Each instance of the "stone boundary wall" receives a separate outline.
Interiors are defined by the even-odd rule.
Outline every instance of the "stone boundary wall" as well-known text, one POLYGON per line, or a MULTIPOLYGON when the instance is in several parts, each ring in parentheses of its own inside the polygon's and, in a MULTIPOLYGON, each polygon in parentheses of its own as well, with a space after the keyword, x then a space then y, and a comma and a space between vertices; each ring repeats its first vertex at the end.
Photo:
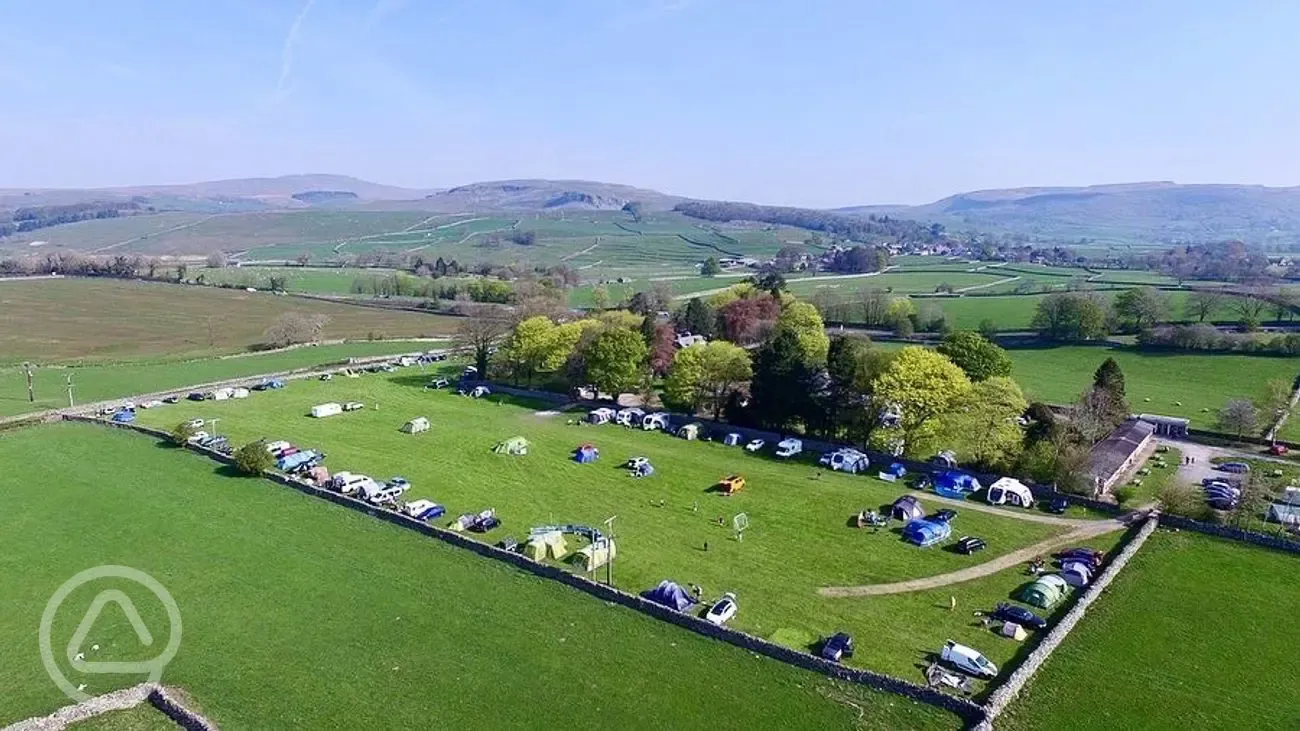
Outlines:
POLYGON ((1161 514, 1160 521, 1165 527, 1182 529, 1227 539, 1239 541, 1267 548, 1296 554, 1300 554, 1300 540, 1288 538, 1284 536, 1273 536, 1229 526, 1220 526, 1170 514, 1161 514))
MULTIPOLYGON (((511 552, 452 531, 274 472, 266 472, 263 476, 270 481, 422 534, 563 584, 603 600, 621 605, 702 635, 823 675, 893 693, 949 711, 974 724, 983 718, 982 708, 974 702, 891 676, 832 663, 809 653, 785 647, 729 627, 718 627, 696 616, 680 613, 635 595, 569 572, 561 568, 537 562, 520 553, 511 552)), ((134 424, 121 424, 85 416, 67 415, 66 420, 120 428, 165 440, 169 438, 167 432, 134 424)), ((195 445, 187 445, 188 449, 226 464, 233 464, 233 458, 195 445)))
POLYGON ((993 691, 984 705, 985 719, 976 729, 993 729, 992 724, 1006 709, 1060 644, 1064 641, 1093 604, 1102 594, 1142 546, 1159 525, 1158 517, 1150 517, 1138 530, 1098 577, 1086 588, 1069 611, 1050 631, 1040 644, 1030 653, 1005 682, 993 691))
POLYGON ((217 731, 217 726, 179 701, 163 686, 152 683, 141 684, 91 698, 80 703, 63 707, 48 716, 30 718, 4 727, 3 731, 59 731, 70 726, 107 713, 132 709, 146 702, 180 726, 191 731, 217 731))

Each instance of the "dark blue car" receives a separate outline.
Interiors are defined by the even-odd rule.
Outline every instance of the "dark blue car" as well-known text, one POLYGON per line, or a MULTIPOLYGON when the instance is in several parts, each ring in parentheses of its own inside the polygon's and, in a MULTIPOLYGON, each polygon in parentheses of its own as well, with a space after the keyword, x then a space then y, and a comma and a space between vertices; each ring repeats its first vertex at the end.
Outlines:
POLYGON ((997 619, 1015 623, 1028 628, 1036 630, 1044 629, 1047 624, 1046 620, 1038 616, 1029 610, 1018 606, 1004 603, 997 605, 992 616, 997 619))
POLYGON ((852 636, 844 632, 840 632, 826 639, 822 646, 820 654, 825 659, 834 662, 840 662, 845 658, 854 656, 854 642, 852 636))

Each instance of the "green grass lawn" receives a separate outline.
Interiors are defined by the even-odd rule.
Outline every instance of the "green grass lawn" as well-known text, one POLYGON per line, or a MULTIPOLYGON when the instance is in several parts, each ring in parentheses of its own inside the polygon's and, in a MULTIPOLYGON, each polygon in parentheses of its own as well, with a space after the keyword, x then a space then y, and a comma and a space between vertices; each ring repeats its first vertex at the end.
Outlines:
POLYGON ((25 373, 21 367, 0 368, 0 416, 7 416, 67 406, 67 377, 73 377, 75 403, 87 403, 223 380, 284 371, 341 361, 347 358, 415 352, 435 348, 439 344, 430 342, 375 341, 301 348, 279 352, 223 358, 217 357, 193 360, 132 361, 99 365, 46 367, 35 368, 33 379, 36 402, 28 401, 25 373))
POLYGON ((1135 484, 1132 479, 1127 485, 1132 488, 1133 496, 1123 507, 1132 509, 1150 504, 1157 500, 1162 490, 1173 481, 1182 461, 1182 451, 1169 447, 1166 451, 1153 454, 1146 460, 1142 468, 1149 470, 1148 474, 1134 476, 1142 484, 1135 484))
POLYGON ((996 725, 1010 731, 1041 729, 1292 729, 1300 727, 1300 705, 1296 701, 1296 683, 1300 675, 1300 657, 1294 652, 1297 557, 1192 533, 1162 531, 1153 536, 1087 616, 1038 673, 1019 700, 996 725))
POLYGON ((1266 382, 1276 377, 1291 382, 1300 371, 1300 360, 1276 357, 1221 354, 1157 353, 1125 349, 1082 346, 1063 346, 1043 349, 1019 349, 1009 351, 1013 362, 1013 375, 1030 398, 1055 403, 1070 403, 1090 385, 1096 368, 1108 357, 1114 357, 1125 375, 1127 396, 1133 411, 1190 418, 1195 428, 1212 428, 1219 409, 1231 398, 1254 398, 1261 396, 1266 382))
MULTIPOLYGON (((539 721, 565 728, 743 728, 776 727, 956 728, 957 719, 925 706, 826 679, 694 634, 403 529, 258 479, 230 477, 208 459, 159 445, 136 434, 65 423, 0 435, 5 520, 0 522, 0 580, 7 610, 0 614, 0 645, 7 649, 0 670, 0 724, 50 712, 68 701, 43 672, 35 631, 48 598, 63 581, 89 567, 113 563, 143 570, 163 584, 177 601, 185 625, 180 650, 163 675, 162 682, 185 689, 207 715, 226 728, 375 727, 535 728, 539 721)), ((110 581, 74 590, 55 617, 52 646, 64 648, 93 597, 110 586, 135 594, 134 605, 161 643, 168 627, 159 602, 110 581)), ((146 660, 128 621, 110 606, 82 643, 92 661, 146 660)), ((63 667, 91 695, 136 683, 141 677, 80 674, 63 667)), ((535 482, 497 486, 518 492, 537 489, 535 482)))
POLYGON ((106 713, 69 726, 73 731, 175 731, 179 726, 151 705, 147 702, 130 709, 106 713))
POLYGON ((20 363, 26 360, 42 363, 84 358, 105 361, 164 355, 204 356, 242 350, 264 342, 267 329, 283 314, 294 311, 328 317, 321 336, 326 339, 364 339, 372 335, 387 338, 422 337, 452 332, 457 319, 436 315, 357 306, 237 290, 136 281, 68 278, 60 280, 0 281, 0 363, 20 363))
MULTIPOLYGON (((966 533, 986 538, 990 549, 972 558, 938 547, 922 550, 904 543, 896 532, 871 533, 847 526, 855 512, 889 503, 908 490, 872 477, 827 473, 817 480, 818 468, 756 456, 735 448, 620 428, 567 426, 565 415, 537 415, 533 407, 421 390, 425 377, 410 371, 387 377, 298 382, 283 391, 259 395, 245 402, 207 402, 142 413, 140 421, 167 429, 184 418, 216 416, 236 444, 262 437, 287 439, 326 451, 330 467, 383 477, 402 474, 416 486, 407 498, 427 497, 444 503, 452 515, 495 507, 505 524, 486 539, 526 535, 530 526, 555 522, 597 524, 615 514, 620 549, 614 578, 620 587, 641 592, 665 578, 702 585, 708 597, 732 590, 741 599, 738 627, 767 638, 789 630, 818 637, 843 629, 865 638, 887 637, 902 623, 911 629, 908 643, 887 642, 860 654, 853 662, 915 680, 922 647, 932 652, 948 638, 982 639, 982 631, 960 624, 922 622, 892 608, 900 598, 825 599, 817 593, 819 587, 891 582, 953 571, 1064 532, 1065 528, 964 510, 955 523, 953 540, 966 533), (305 416, 314 403, 346 400, 363 401, 368 409, 322 421, 305 416), (533 441, 529 456, 515 458, 491 454, 493 444, 516 434, 533 441), (729 499, 707 491, 719 478, 734 471, 745 475, 749 487, 729 499), (658 473, 644 480, 633 480, 618 464, 632 456, 649 456, 658 473), (582 466, 569 459, 573 448, 590 440, 603 452, 599 462, 582 466), (398 426, 417 415, 431 418, 432 431, 414 436, 399 434, 398 426), (731 516, 745 511, 752 522, 742 543, 733 539, 731 516)), ((994 590, 1004 596, 1019 584, 1002 582, 994 590)), ((990 651, 998 663, 1011 656, 990 651)))

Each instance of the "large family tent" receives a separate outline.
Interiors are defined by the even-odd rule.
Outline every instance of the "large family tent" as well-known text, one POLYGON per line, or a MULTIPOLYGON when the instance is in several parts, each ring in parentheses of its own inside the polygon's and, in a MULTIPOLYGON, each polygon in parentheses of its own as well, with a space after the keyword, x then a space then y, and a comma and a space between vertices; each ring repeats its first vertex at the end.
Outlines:
POLYGON ((725 435, 723 442, 724 446, 736 446, 740 444, 742 439, 741 434, 733 432, 725 435))
POLYGON ((602 407, 593 410, 588 413, 587 418, 588 423, 595 424, 604 424, 608 423, 614 418, 615 414, 614 410, 606 407, 602 407))
POLYGON ((1066 597, 1070 587, 1063 578, 1052 574, 1048 574, 1040 577, 1023 589, 1020 595, 1021 601, 1040 608, 1049 609, 1054 606, 1066 597))
POLYGON ((945 470, 935 475, 934 484, 936 493, 942 496, 958 499, 963 499, 969 494, 981 490, 981 485, 977 479, 971 475, 953 470, 945 470))
POLYGON ((498 454, 506 454, 518 456, 527 454, 529 442, 521 436, 515 436, 499 443, 494 447, 493 451, 498 454))
POLYGON ((669 415, 666 413, 656 413, 647 415, 642 419, 641 428, 646 431, 659 430, 667 430, 669 426, 669 415))
POLYGON ((590 572, 605 565, 612 559, 616 557, 617 551, 615 543, 610 539, 604 539, 578 550, 577 556, 581 563, 585 572, 590 572))
POLYGON ((890 513, 891 518, 905 522, 924 518, 925 512, 923 507, 918 499, 911 495, 904 495, 895 501, 892 506, 890 513))
POLYGON ((548 556, 558 561, 568 554, 568 549, 563 535, 559 530, 531 535, 524 547, 524 554, 536 561, 545 560, 548 556))
POLYGON ((688 440, 695 440, 699 437, 701 429, 701 424, 697 423, 692 423, 682 426, 677 432, 678 437, 688 440))
POLYGON ((402 433, 414 434, 425 432, 430 428, 430 421, 425 417, 418 417, 405 423, 401 428, 402 433))
POLYGON ((854 474, 866 470, 869 465, 869 460, 866 454, 851 448, 842 448, 833 452, 823 455, 819 463, 835 471, 842 471, 854 474))
POLYGON ((112 415, 111 420, 116 423, 132 423, 135 419, 135 413, 132 411, 123 409, 116 412, 112 415))
POLYGON ((585 464, 595 462, 599 457, 599 450, 593 445, 588 443, 580 446, 574 451, 574 460, 581 464, 585 464))
POLYGON ((995 481, 989 488, 986 497, 988 503, 998 505, 1009 503, 1013 505, 1024 507, 1032 507, 1034 503, 1033 495, 1029 488, 1018 480, 1008 477, 1002 477, 995 481))
POLYGON ((927 547, 947 539, 951 534, 951 527, 947 522, 919 519, 908 522, 903 529, 903 539, 922 547, 927 547))
POLYGON ((628 407, 618 411, 615 417, 616 423, 626 426, 639 426, 645 415, 645 410, 635 407, 628 407))
POLYGON ((645 599, 684 613, 696 604, 695 600, 678 584, 669 580, 664 580, 656 587, 641 594, 645 599))

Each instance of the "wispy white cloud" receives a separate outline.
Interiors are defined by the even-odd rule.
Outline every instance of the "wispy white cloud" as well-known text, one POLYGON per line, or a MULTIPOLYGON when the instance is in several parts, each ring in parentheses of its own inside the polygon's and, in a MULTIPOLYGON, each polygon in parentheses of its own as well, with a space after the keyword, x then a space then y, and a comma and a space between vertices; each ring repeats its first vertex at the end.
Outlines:
POLYGON ((277 92, 281 94, 286 93, 289 78, 292 72, 294 51, 298 36, 304 21, 316 0, 306 0, 291 25, 282 44, 280 73, 277 85, 277 92))

